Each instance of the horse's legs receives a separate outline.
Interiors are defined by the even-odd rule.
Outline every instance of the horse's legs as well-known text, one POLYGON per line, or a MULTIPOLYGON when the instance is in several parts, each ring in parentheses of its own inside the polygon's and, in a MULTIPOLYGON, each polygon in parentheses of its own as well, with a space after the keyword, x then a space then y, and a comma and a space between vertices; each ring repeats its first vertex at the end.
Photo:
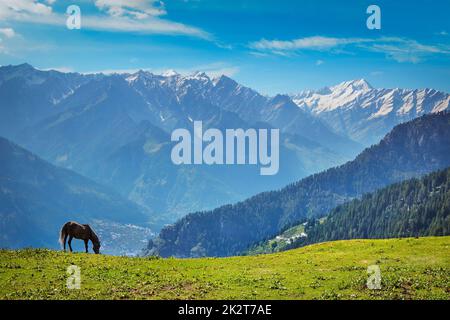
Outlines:
POLYGON ((73 237, 71 236, 69 236, 68 244, 69 246, 70 252, 72 252, 71 242, 72 242, 73 237))
POLYGON ((86 253, 88 253, 88 241, 90 240, 84 240, 86 253))
POLYGON ((66 251, 66 243, 68 235, 69 234, 65 234, 64 237, 64 241, 63 245, 64 247, 64 251, 66 251))

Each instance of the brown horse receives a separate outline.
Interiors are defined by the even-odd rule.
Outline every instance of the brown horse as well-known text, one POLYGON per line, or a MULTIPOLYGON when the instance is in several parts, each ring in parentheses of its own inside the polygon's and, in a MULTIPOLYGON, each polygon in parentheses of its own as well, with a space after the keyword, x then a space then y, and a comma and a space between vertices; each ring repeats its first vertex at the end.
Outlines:
POLYGON ((64 248, 64 252, 66 249, 66 241, 68 237, 68 243, 70 252, 72 252, 71 242, 73 238, 84 240, 85 245, 86 253, 88 253, 88 243, 90 239, 93 244, 93 249, 96 254, 99 254, 100 246, 100 242, 98 237, 91 227, 87 224, 80 224, 76 222, 68 222, 61 228, 59 241, 64 248))

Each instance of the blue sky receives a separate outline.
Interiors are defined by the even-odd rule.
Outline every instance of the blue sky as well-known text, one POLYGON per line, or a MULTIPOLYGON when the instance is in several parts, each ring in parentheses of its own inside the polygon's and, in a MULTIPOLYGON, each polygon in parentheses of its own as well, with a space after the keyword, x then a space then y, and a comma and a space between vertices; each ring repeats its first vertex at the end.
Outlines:
POLYGON ((345 80, 365 78, 375 87, 434 88, 450 93, 450 0, 427 1, 423 0, 412 1, 348 0, 344 1, 230 0, 168 0, 163 2, 155 0, 0 0, 0 65, 27 62, 39 68, 83 72, 121 72, 142 69, 160 72, 171 68, 186 74, 198 70, 214 75, 223 73, 265 94, 287 93, 333 85, 345 80), (81 10, 81 30, 68 30, 65 25, 67 6, 77 4, 81 10), (381 10, 381 30, 369 30, 366 26, 367 6, 377 4, 381 10))

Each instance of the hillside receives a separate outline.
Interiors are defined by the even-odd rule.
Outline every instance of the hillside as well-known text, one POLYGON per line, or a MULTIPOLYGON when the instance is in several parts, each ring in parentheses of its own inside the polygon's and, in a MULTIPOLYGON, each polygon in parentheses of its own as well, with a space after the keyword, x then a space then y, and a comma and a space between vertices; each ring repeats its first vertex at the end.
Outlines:
POLYGON ((176 223, 163 229, 158 238, 149 242, 148 253, 164 256, 193 257, 206 256, 225 256, 234 255, 247 249, 250 245, 276 235, 286 227, 307 218, 321 217, 338 205, 393 183, 419 176, 450 166, 450 113, 440 113, 422 117, 407 123, 396 126, 380 143, 365 150, 354 160, 343 165, 308 177, 281 190, 259 194, 245 201, 232 205, 223 206, 212 211, 193 213, 183 218, 176 223))
MULTIPOLYGON (((114 232, 112 223, 145 225, 147 221, 147 213, 133 203, 123 198, 115 192, 69 170, 56 167, 46 162, 35 155, 7 140, 0 137, 0 248, 40 247, 59 248, 58 240, 59 230, 64 223, 71 220, 77 220, 82 223, 91 223, 95 220, 101 221, 102 229, 114 232)), ((103 247, 106 251, 119 253, 113 245, 109 246, 108 241, 104 241, 103 247)), ((111 239, 106 233, 101 235, 104 240, 111 239)), ((142 246, 141 242, 133 245, 142 246)))
POLYGON ((450 300, 449 286, 450 236, 413 239, 365 240, 342 241, 318 244, 277 254, 244 257, 196 259, 158 259, 117 257, 79 253, 73 254, 44 250, 0 251, 0 299, 441 299, 450 300), (66 286, 66 268, 73 263, 81 268, 81 290, 68 290, 66 286), (369 290, 366 286, 368 265, 378 264, 381 271, 381 290, 369 290))
POLYGON ((314 219, 290 228, 276 237, 254 246, 248 252, 249 254, 266 253, 286 250, 309 244, 334 240, 372 238, 390 238, 420 236, 437 236, 450 235, 450 168, 445 170, 432 173, 419 179, 413 179, 392 185, 339 206, 318 221, 314 219))
POLYGON ((324 222, 309 229, 306 243, 312 243, 339 239, 405 237, 412 236, 430 236, 450 235, 450 168, 426 176, 421 179, 414 179, 390 186, 371 194, 365 195, 362 199, 349 202, 334 209, 326 218, 324 222))

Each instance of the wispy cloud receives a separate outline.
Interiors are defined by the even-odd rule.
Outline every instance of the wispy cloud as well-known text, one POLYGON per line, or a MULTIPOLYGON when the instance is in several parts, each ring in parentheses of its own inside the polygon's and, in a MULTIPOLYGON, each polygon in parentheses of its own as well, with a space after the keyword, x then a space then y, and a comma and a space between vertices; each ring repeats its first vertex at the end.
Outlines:
POLYGON ((44 3, 40 2, 36 0, 2 0, 0 3, 0 20, 13 19, 20 19, 25 18, 31 14, 44 15, 49 15, 52 11, 52 7, 44 3))
POLYGON ((162 1, 154 0, 95 0, 95 4, 98 8, 102 10, 106 10, 110 15, 118 17, 126 16, 133 17, 139 19, 143 19, 147 18, 151 16, 156 16, 165 15, 166 11, 164 7, 164 3, 162 1))
POLYGON ((364 47, 370 51, 384 53, 387 57, 399 62, 406 62, 417 63, 433 55, 450 55, 450 49, 448 46, 438 45, 428 45, 422 44, 414 40, 395 37, 385 37, 374 41, 369 45, 364 47))
POLYGON ((2 35, 6 37, 7 38, 11 38, 15 36, 15 31, 11 28, 0 28, 0 35, 2 35))
POLYGON ((449 46, 441 45, 428 45, 422 44, 415 40, 396 37, 364 38, 342 38, 319 36, 308 37, 289 40, 269 40, 263 39, 259 41, 250 43, 248 47, 259 52, 287 56, 297 52, 306 51, 329 51, 335 53, 344 53, 362 49, 367 51, 384 53, 387 57, 400 62, 408 62, 417 63, 429 56, 437 54, 446 55, 450 54, 450 50, 449 46))
POLYGON ((10 39, 16 36, 16 35, 15 31, 11 28, 0 28, 0 53, 3 54, 7 54, 9 55, 10 53, 5 44, 3 40, 3 38, 6 38, 6 40, 10 39))
POLYGON ((366 39, 350 38, 338 38, 318 36, 314 36, 312 37, 308 37, 291 40, 269 40, 263 39, 259 41, 250 43, 249 47, 255 50, 278 52, 282 52, 304 50, 326 50, 337 47, 345 45, 367 41, 366 39))
POLYGON ((154 17, 143 20, 136 20, 126 17, 112 17, 84 16, 82 19, 82 28, 105 31, 124 32, 131 32, 147 34, 182 35, 196 37, 208 40, 213 38, 210 34, 198 28, 175 22, 154 17))
MULTIPOLYGON (((123 32, 147 34, 180 35, 195 37, 210 40, 214 39, 212 35, 202 29, 159 17, 166 14, 163 3, 159 1, 151 0, 96 0, 95 4, 99 9, 99 14, 81 15, 81 28, 95 30, 115 32, 123 32)), ((49 2, 41 2, 37 0, 2 0, 0 3, 0 19, 3 21, 17 21, 36 24, 64 26, 67 18, 65 14, 55 12, 49 2)))

